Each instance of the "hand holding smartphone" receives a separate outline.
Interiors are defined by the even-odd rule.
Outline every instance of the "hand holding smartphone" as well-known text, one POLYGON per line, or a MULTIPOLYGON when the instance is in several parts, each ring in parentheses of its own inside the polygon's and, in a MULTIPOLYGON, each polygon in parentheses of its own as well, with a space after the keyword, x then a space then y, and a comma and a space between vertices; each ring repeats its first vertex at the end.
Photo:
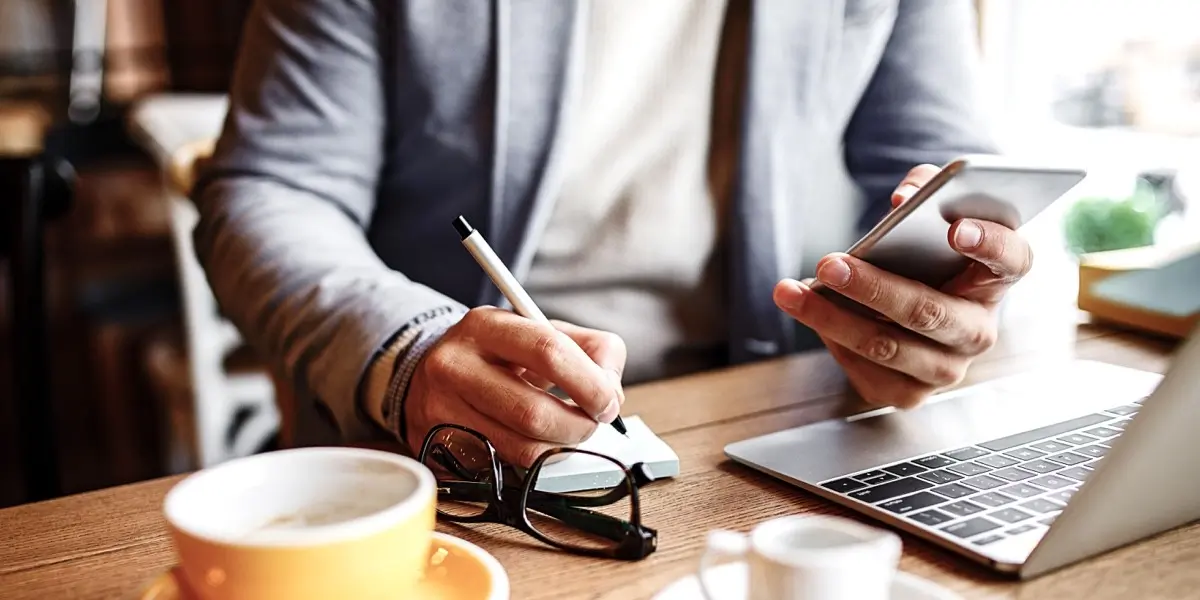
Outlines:
MULTIPOLYGON (((1018 230, 1084 179, 1086 170, 1076 167, 1024 163, 998 156, 970 155, 953 160, 910 198, 892 211, 846 253, 884 270, 938 289, 966 268, 971 261, 957 252, 948 244, 948 231, 954 222, 966 218, 990 221, 1018 230)), ((851 302, 815 280, 812 289, 834 300, 851 302)))

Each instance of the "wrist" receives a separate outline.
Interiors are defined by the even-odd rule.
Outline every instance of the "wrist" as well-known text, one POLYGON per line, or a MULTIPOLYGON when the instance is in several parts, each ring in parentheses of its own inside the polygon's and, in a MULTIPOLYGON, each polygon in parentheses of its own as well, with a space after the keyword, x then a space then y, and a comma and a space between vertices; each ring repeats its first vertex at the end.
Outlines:
POLYGON ((458 322, 466 311, 457 307, 443 307, 421 315, 408 327, 402 336, 406 338, 404 346, 397 354, 385 392, 379 402, 383 425, 415 452, 419 451, 420 440, 408 439, 407 399, 410 386, 417 367, 426 354, 442 337, 448 329, 458 322))

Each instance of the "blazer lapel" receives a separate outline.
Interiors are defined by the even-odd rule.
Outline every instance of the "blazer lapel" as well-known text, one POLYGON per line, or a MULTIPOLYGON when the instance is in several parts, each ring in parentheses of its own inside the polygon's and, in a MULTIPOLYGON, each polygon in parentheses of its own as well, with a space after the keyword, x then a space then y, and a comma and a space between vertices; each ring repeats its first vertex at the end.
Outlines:
POLYGON ((795 237, 801 233, 788 227, 798 191, 790 182, 807 162, 803 136, 809 120, 820 117, 822 68, 828 63, 827 55, 836 12, 844 0, 754 0, 751 20, 749 58, 739 183, 734 203, 730 233, 731 336, 730 355, 734 363, 781 354, 795 347, 794 323, 773 305, 773 287, 782 277, 797 277, 801 262, 795 237))
MULTIPOLYGON (((579 36, 574 36, 586 8, 581 2, 554 0, 496 0, 496 92, 494 156, 488 236, 497 253, 519 277, 525 272, 532 257, 537 236, 548 215, 557 186, 555 159, 571 103, 572 78, 577 78, 579 69, 574 67, 579 36)), ((485 282, 481 295, 486 303, 504 303, 490 282, 485 282)))

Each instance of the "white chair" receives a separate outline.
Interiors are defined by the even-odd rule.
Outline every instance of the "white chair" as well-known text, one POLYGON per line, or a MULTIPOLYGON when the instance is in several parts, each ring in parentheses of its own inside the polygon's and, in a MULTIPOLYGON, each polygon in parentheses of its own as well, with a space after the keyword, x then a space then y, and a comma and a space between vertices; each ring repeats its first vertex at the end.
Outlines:
POLYGON ((171 473, 210 466, 234 458, 252 454, 264 446, 281 428, 272 378, 267 372, 233 373, 225 366, 230 353, 244 345, 237 329, 222 317, 194 250, 191 234, 199 216, 189 194, 194 181, 195 164, 210 153, 228 107, 223 96, 165 95, 145 99, 132 111, 129 124, 133 132, 158 163, 162 171, 179 274, 185 339, 183 351, 161 342, 147 351, 147 367, 168 401, 170 443, 167 468, 171 473))

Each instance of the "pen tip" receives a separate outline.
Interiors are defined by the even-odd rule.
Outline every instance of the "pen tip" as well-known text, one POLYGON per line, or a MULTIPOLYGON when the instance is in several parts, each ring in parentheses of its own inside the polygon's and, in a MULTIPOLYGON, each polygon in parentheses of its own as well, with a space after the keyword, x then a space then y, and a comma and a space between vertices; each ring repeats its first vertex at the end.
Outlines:
POLYGON ((464 217, 460 215, 454 220, 454 227, 462 239, 464 239, 470 235, 474 230, 464 217))
POLYGON ((627 429, 623 421, 619 415, 610 423, 618 432, 627 437, 628 437, 627 429))

